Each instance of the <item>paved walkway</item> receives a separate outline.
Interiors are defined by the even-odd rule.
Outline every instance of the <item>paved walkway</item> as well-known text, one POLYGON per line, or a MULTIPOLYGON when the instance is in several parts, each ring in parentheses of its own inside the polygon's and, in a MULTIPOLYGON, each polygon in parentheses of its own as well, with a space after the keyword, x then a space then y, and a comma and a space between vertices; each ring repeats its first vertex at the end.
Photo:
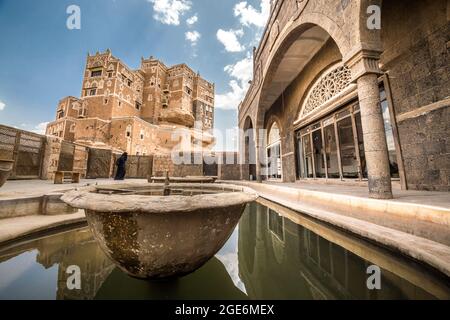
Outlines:
MULTIPOLYGON (((82 179, 80 183, 74 184, 67 183, 65 184, 54 184, 53 181, 48 180, 25 180, 7 181, 5 185, 0 190, 0 201, 14 198, 31 197, 39 196, 54 192, 58 192, 70 190, 79 187, 96 184, 109 184, 120 183, 111 179, 82 179)), ((146 183, 147 179, 127 179, 126 182, 139 182, 146 183)))
MULTIPOLYGON (((419 191, 409 190, 397 190, 393 189, 394 199, 389 201, 411 203, 433 206, 436 206, 450 209, 450 193, 446 192, 419 191)), ((345 195, 365 198, 369 198, 368 187, 366 186, 353 186, 322 184, 318 184, 298 182, 292 183, 270 182, 264 182, 264 184, 275 185, 299 189, 328 193, 345 195)))
POLYGON ((41 232, 45 233, 53 229, 59 229, 68 226, 72 226, 76 224, 80 224, 86 221, 85 212, 80 210, 77 213, 64 215, 47 216, 43 215, 35 215, 2 219, 0 219, 0 245, 3 245, 8 242, 16 239, 35 235, 41 232))

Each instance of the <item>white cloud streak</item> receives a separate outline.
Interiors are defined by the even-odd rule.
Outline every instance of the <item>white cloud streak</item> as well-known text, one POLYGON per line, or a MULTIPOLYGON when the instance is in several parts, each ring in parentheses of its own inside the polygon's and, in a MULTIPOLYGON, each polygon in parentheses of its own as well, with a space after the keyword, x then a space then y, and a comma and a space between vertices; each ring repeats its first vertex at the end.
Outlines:
POLYGON ((49 122, 43 122, 41 123, 40 123, 33 128, 32 131, 39 134, 45 134, 46 130, 46 128, 49 122))
POLYGON ((6 105, 4 102, 0 101, 0 111, 4 110, 5 109, 6 105))
POLYGON ((239 104, 244 98, 247 91, 249 87, 249 82, 252 78, 253 74, 253 62, 252 58, 249 53, 246 58, 243 59, 232 65, 227 65, 224 69, 232 79, 229 83, 231 90, 223 94, 217 94, 216 96, 215 107, 220 109, 231 110, 236 110, 239 104))
POLYGON ((234 13, 235 17, 238 17, 242 25, 249 26, 253 25, 260 28, 264 27, 267 21, 270 14, 270 0, 261 0, 261 6, 260 10, 255 9, 252 5, 249 4, 245 1, 239 3, 235 5, 234 9, 234 13))
POLYGON ((153 4, 154 15, 153 17, 158 21, 164 24, 171 25, 180 25, 180 17, 191 9, 191 2, 187 0, 147 0, 153 4))
POLYGON ((201 34, 197 31, 189 31, 185 33, 185 36, 186 40, 190 41, 192 46, 195 46, 200 38, 201 38, 201 34))
POLYGON ((195 15, 186 20, 187 25, 192 26, 196 23, 198 22, 198 17, 196 13, 195 15))
POLYGON ((224 29, 219 29, 217 32, 217 39, 225 46, 225 50, 229 52, 240 52, 244 50, 245 48, 239 41, 239 37, 243 37, 243 30, 241 29, 237 30, 233 30, 231 29, 227 31, 223 30, 224 29))

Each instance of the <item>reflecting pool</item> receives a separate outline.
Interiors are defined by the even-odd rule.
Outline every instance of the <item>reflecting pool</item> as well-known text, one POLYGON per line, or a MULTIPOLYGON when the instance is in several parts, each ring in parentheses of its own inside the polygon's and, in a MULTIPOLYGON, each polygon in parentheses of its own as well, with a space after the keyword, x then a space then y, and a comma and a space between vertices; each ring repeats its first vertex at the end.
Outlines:
POLYGON ((93 238, 88 228, 77 229, 6 247, 0 249, 0 299, 437 299, 450 299, 450 283, 449 279, 415 262, 353 236, 267 201, 260 201, 249 205, 229 240, 216 256, 200 269, 184 278, 158 282, 150 282, 131 278, 118 269, 103 253, 93 238), (368 290, 367 280, 371 274, 367 274, 368 267, 374 265, 380 266, 381 290, 368 290), (66 273, 68 266, 79 266, 81 273, 81 289, 70 290, 67 285, 70 274, 66 273))

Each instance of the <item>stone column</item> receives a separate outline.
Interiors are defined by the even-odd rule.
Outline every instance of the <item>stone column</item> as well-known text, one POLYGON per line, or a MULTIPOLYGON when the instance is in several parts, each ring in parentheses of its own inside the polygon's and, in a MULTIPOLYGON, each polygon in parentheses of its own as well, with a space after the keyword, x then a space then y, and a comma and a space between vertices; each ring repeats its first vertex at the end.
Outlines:
POLYGON ((240 174, 241 180, 248 180, 249 170, 247 154, 247 146, 246 141, 247 139, 245 131, 241 131, 240 134, 239 150, 240 150, 239 154, 240 174))
POLYGON ((261 156, 261 151, 260 142, 261 141, 257 140, 256 145, 256 175, 257 181, 258 183, 262 183, 262 175, 261 162, 263 159, 261 156))
POLYGON ((379 66, 379 53, 371 51, 360 51, 347 62, 352 71, 352 75, 353 81, 356 81, 358 88, 358 94, 361 113, 361 120, 364 143, 365 155, 368 173, 369 197, 377 199, 393 199, 391 183, 390 168, 384 123, 381 109, 380 96, 378 77, 381 73, 379 66))

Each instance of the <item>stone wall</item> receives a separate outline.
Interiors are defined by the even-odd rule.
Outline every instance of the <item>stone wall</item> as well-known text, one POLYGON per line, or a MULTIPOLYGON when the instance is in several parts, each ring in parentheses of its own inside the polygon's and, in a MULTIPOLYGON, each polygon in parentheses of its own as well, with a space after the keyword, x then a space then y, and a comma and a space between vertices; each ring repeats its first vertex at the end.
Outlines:
POLYGON ((57 137, 51 136, 46 136, 46 144, 43 161, 43 165, 41 173, 41 179, 48 180, 54 180, 54 174, 57 170, 59 163, 59 157, 61 149, 62 139, 57 137))
POLYGON ((158 177, 162 177, 165 176, 165 172, 167 171, 169 172, 169 176, 174 176, 175 172, 175 166, 172 161, 170 155, 154 155, 153 160, 153 166, 152 170, 153 172, 152 176, 158 177))
POLYGON ((218 154, 219 161, 218 168, 218 180, 241 180, 241 166, 239 162, 238 152, 224 152, 218 154))
POLYGON ((450 191, 450 47, 449 43, 450 25, 446 15, 446 7, 450 5, 446 0, 437 0, 431 5, 425 1, 413 1, 407 2, 395 1, 383 3, 383 14, 385 24, 382 30, 382 39, 385 50, 381 60, 384 69, 388 74, 390 80, 392 103, 396 113, 399 136, 408 188, 429 190, 450 191))
MULTIPOLYGON (((55 172, 57 171, 60 164, 60 157, 62 148, 63 140, 60 138, 52 136, 46 136, 46 142, 44 154, 42 164, 41 177, 39 178, 46 180, 53 180, 55 172)), ((79 145, 73 144, 74 149, 73 156, 73 167, 70 169, 80 173, 82 178, 85 178, 88 166, 88 148, 79 145)))
POLYGON ((85 178, 86 176, 88 161, 88 148, 87 148, 83 146, 75 145, 74 155, 73 170, 73 171, 78 172, 80 173, 82 178, 85 178))
POLYGON ((192 164, 174 164, 170 155, 154 155, 153 162, 153 175, 158 177, 165 176, 165 173, 168 169, 170 176, 175 177, 198 176, 203 176, 203 163, 198 163, 198 160, 195 164, 192 160, 192 164))

